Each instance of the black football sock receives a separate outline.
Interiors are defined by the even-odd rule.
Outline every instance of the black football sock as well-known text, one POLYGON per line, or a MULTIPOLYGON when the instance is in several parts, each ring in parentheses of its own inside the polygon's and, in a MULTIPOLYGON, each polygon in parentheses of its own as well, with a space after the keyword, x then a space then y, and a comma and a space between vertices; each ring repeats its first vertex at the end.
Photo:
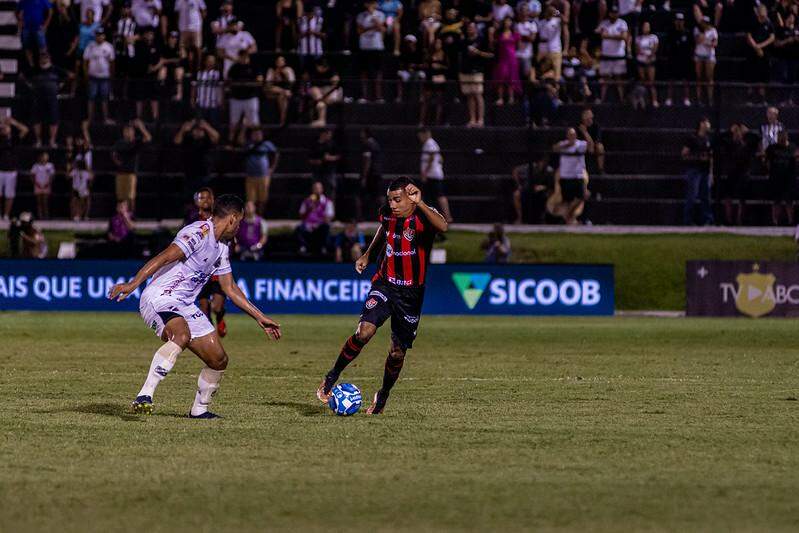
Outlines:
POLYGON ((326 376, 325 393, 329 392, 332 385, 338 378, 341 373, 360 353, 366 344, 357 339, 356 335, 352 335, 347 340, 343 346, 339 355, 333 367, 326 376))
POLYGON ((386 359, 384 371, 383 385, 380 391, 382 396, 388 396, 388 394, 398 379, 404 363, 404 354, 399 357, 392 357, 390 353, 386 359))

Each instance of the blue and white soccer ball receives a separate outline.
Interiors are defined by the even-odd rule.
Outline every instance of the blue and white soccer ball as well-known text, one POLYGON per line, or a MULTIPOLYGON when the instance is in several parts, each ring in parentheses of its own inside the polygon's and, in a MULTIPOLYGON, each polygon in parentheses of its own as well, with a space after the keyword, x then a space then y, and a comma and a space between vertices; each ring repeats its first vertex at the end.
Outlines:
POLYGON ((331 391, 331 395, 328 401, 328 405, 335 414, 341 416, 349 416, 358 412, 362 404, 362 396, 360 391, 355 385, 348 383, 342 383, 334 387, 331 391))

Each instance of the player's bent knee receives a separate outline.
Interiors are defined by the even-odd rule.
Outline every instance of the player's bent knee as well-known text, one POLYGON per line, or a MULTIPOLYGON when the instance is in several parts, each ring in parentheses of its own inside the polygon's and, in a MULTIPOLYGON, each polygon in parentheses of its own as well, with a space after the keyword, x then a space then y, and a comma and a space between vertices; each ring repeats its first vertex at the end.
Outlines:
POLYGON ((208 367, 212 369, 212 370, 221 371, 225 370, 228 364, 228 358, 227 354, 223 352, 220 356, 214 359, 207 362, 208 367))
POLYGON ((355 336, 361 342, 365 344, 368 343, 375 334, 377 330, 376 326, 370 323, 366 322, 361 322, 358 326, 355 336))

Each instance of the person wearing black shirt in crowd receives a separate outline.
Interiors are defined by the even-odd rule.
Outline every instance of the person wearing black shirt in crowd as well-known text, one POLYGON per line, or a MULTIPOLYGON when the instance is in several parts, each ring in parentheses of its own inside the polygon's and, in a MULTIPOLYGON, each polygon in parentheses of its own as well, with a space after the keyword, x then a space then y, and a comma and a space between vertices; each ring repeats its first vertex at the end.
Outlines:
POLYGON ((760 137, 755 133, 749 131, 746 125, 740 122, 732 123, 729 130, 720 136, 719 145, 721 152, 720 162, 725 178, 721 182, 721 195, 724 201, 725 223, 729 225, 742 225, 744 213, 745 202, 749 194, 749 176, 753 160, 759 150, 760 137))
POLYGON ((333 134, 332 130, 324 129, 311 149, 309 156, 309 162, 312 171, 313 181, 321 182, 325 188, 325 193, 331 200, 335 201, 337 189, 337 169, 341 156, 333 140, 333 134))
POLYGON ((41 53, 39 57, 39 68, 33 74, 31 79, 34 97, 33 116, 33 124, 36 146, 40 146, 43 142, 42 131, 42 124, 48 124, 48 138, 50 147, 55 148, 59 125, 59 112, 58 93, 61 82, 74 76, 69 72, 56 66, 51 62, 49 54, 41 53))
POLYGON ((18 170, 19 166, 17 148, 17 142, 14 136, 14 128, 19 132, 19 139, 24 138, 30 130, 24 125, 12 118, 9 117, 0 121, 0 196, 4 197, 4 202, 2 220, 8 220, 11 212, 16 194, 16 190, 18 170))
POLYGON ((781 131, 778 136, 778 141, 767 148, 765 153, 769 174, 769 182, 772 200, 772 225, 779 225, 781 212, 784 213, 788 226, 794 226, 794 200, 796 188, 796 172, 798 152, 796 146, 790 142, 786 131, 781 131))
MULTIPOLYGON (((775 40, 773 44, 773 56, 775 60, 775 66, 776 81, 783 84, 792 85, 798 81, 797 76, 799 68, 799 29, 796 25, 796 15, 793 13, 789 13, 785 16, 783 25, 777 27, 775 35, 775 40)), ((793 87, 787 88, 787 93, 784 104, 790 106, 794 105, 793 96, 793 87)))
POLYGON ((204 120, 191 120, 184 123, 175 136, 174 143, 182 148, 183 154, 183 165, 185 177, 184 184, 184 201, 189 201, 193 192, 200 188, 208 186, 211 180, 212 153, 215 146, 219 141, 220 133, 204 120))
POLYGON ((416 36, 408 33, 403 39, 399 61, 399 67, 397 71, 397 96, 396 101, 401 102, 408 89, 412 90, 414 86, 417 82, 424 81, 426 75, 421 53, 416 36))
MULTIPOLYGON (((47 50, 54 65, 62 69, 69 70, 74 68, 76 61, 76 51, 78 43, 79 23, 76 15, 72 14, 65 0, 53 1, 54 9, 51 21, 47 28, 47 50)), ((70 86, 70 92, 74 92, 74 87, 70 86)))
POLYGON ((684 15, 676 12, 673 26, 667 34, 663 49, 663 57, 667 58, 667 77, 669 81, 667 98, 664 102, 666 106, 672 106, 675 97, 674 89, 677 84, 683 82, 684 105, 690 105, 688 80, 692 79, 694 68, 693 56, 694 44, 694 39, 691 33, 687 30, 684 15))
POLYGON ((701 206, 701 225, 708 225, 713 223, 713 217, 711 202, 710 177, 712 158, 712 146, 710 133, 711 125, 709 120, 705 117, 700 120, 694 133, 685 140, 681 153, 682 159, 686 162, 687 166, 685 178, 686 188, 684 211, 684 225, 691 225, 695 224, 694 213, 694 206, 698 198, 701 206))
POLYGON ((367 204, 378 204, 382 197, 382 149, 379 143, 368 128, 363 128, 360 133, 361 149, 362 156, 361 160, 360 183, 361 194, 355 196, 355 204, 357 219, 363 221, 363 204, 362 197, 365 197, 367 204))
POLYGON ((159 121, 158 82, 159 71, 163 65, 162 52, 155 39, 155 32, 153 28, 145 28, 142 37, 135 45, 135 54, 130 63, 130 73, 133 80, 130 92, 136 102, 136 117, 142 120, 144 111, 144 102, 148 100, 153 121, 159 121))
POLYGON ((316 127, 322 127, 326 126, 327 108, 329 105, 343 100, 343 90, 340 84, 340 78, 337 72, 331 68, 326 60, 323 58, 316 63, 310 78, 310 86, 308 90, 308 96, 312 99, 317 118, 311 122, 311 126, 316 127))
POLYGON ((554 188, 555 176, 555 170, 550 163, 550 155, 544 155, 539 157, 531 163, 516 166, 512 170, 512 197, 515 217, 513 223, 518 225, 527 222, 534 224, 541 224, 545 223, 547 199, 554 188))
POLYGON ((484 73, 487 60, 493 58, 494 54, 490 52, 485 41, 478 33, 477 24, 469 23, 466 29, 466 36, 461 43, 460 69, 459 78, 461 91, 466 98, 469 115, 469 121, 466 127, 484 127, 484 73))
POLYGON ((258 72, 252 64, 249 52, 242 50, 239 55, 238 61, 228 70, 228 83, 230 87, 229 112, 230 140, 234 139, 236 127, 243 124, 249 127, 260 127, 260 103, 261 85, 263 81, 263 75, 258 72))
POLYGON ((600 126, 594 121, 594 113, 589 107, 583 110, 579 124, 575 128, 578 139, 587 141, 590 136, 594 143, 594 154, 596 158, 598 174, 604 174, 605 170, 605 148, 602 142, 602 135, 600 126))
MULTIPOLYGON (((751 27, 746 34, 746 42, 748 46, 746 66, 745 70, 748 74, 750 82, 758 84, 757 89, 761 100, 765 100, 765 87, 764 82, 768 82, 770 77, 770 69, 769 58, 772 45, 775 39, 774 28, 768 17, 768 10, 765 5, 759 4, 756 9, 756 18, 751 27)), ((749 91, 750 97, 752 89, 750 86, 749 91)))

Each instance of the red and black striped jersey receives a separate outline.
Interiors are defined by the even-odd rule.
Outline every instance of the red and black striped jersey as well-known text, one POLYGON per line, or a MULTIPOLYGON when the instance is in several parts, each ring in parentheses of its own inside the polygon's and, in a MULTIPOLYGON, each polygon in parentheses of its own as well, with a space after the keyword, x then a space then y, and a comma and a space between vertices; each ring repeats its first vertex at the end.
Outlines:
POLYGON ((381 279, 397 286, 410 287, 420 287, 424 286, 429 257, 436 231, 426 216, 416 209, 411 216, 405 218, 393 216, 388 208, 384 207, 380 212, 379 219, 381 226, 378 231, 382 231, 386 240, 386 244, 378 264, 378 269, 372 281, 381 279))

